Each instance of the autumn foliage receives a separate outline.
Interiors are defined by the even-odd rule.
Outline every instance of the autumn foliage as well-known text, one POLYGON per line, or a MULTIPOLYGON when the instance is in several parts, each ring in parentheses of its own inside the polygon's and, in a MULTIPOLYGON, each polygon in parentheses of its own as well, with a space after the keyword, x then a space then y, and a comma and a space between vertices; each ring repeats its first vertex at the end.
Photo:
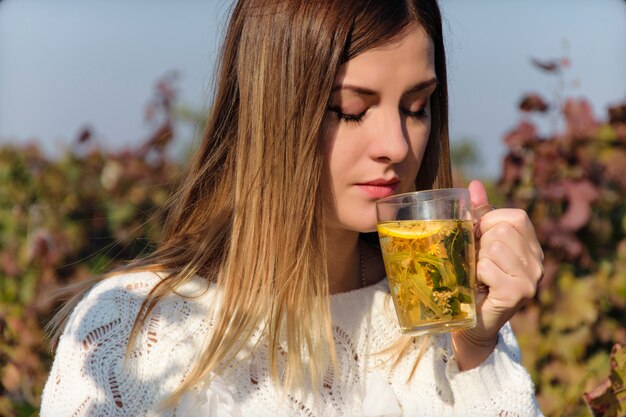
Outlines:
MULTIPOLYGON (((511 206, 525 209, 532 220, 545 253, 545 276, 541 284, 537 302, 527 307, 515 317, 513 323, 522 348, 524 362, 530 371, 536 384, 539 403, 544 413, 551 416, 575 416, 590 415, 590 409, 597 416, 626 416, 626 359, 626 333, 626 104, 612 106, 604 120, 597 120, 587 100, 570 98, 556 107, 535 93, 522 99, 520 109, 526 113, 545 112, 550 105, 561 119, 563 128, 543 137, 529 115, 504 137, 508 150, 497 188, 511 206)), ((559 71, 558 62, 551 68, 541 68, 546 71, 559 71)))
POLYGON ((94 144, 90 130, 80 132, 71 148, 61 158, 49 158, 35 145, 3 145, 0 149, 0 416, 36 416, 41 393, 51 362, 52 355, 43 328, 62 300, 53 298, 55 291, 68 284, 79 282, 112 266, 151 250, 159 238, 162 221, 162 209, 171 190, 178 182, 180 167, 167 156, 167 145, 172 136, 171 104, 173 94, 167 80, 158 82, 154 99, 150 104, 148 116, 158 119, 153 134, 139 147, 113 152, 104 151, 94 144))

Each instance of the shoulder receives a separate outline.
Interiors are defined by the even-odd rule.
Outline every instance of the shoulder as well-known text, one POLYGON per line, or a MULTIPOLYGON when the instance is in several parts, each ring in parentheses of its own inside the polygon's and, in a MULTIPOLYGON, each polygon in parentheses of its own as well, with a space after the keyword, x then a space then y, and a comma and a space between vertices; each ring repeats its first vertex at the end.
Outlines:
MULTIPOLYGON (((146 271, 117 273, 100 281, 89 290, 85 294, 72 313, 63 332, 64 336, 72 335, 73 339, 80 340, 84 347, 109 333, 117 333, 120 338, 124 339, 129 335, 142 306, 155 286, 162 282, 165 274, 146 271)), ((147 325, 151 326, 157 320, 160 327, 176 327, 176 334, 185 329, 184 323, 193 318, 204 320, 211 304, 214 293, 213 288, 200 278, 195 278, 162 298, 154 307, 146 318, 147 325)))
POLYGON ((74 309, 60 338, 51 372, 42 397, 42 410, 70 416, 88 406, 95 414, 112 415, 146 415, 144 410, 151 409, 179 386, 200 351, 212 326, 207 314, 212 301, 213 287, 200 278, 191 280, 162 298, 146 316, 144 323, 136 328, 133 344, 128 345, 137 316, 152 289, 162 281, 165 275, 151 272, 126 272, 113 275, 99 282, 88 291, 74 309))
MULTIPOLYGON (((161 272, 143 271, 128 271, 115 273, 95 284, 85 295, 78 305, 83 309, 101 305, 107 305, 114 304, 120 306, 139 306, 146 300, 151 292, 157 285, 162 284, 167 274, 161 272)), ((190 300, 197 301, 192 304, 198 308, 214 296, 214 286, 199 277, 195 277, 170 292, 162 300, 163 304, 168 304, 190 300)))
MULTIPOLYGON (((83 301, 91 299, 97 299, 113 295, 118 297, 137 298, 145 299, 150 292, 168 276, 165 272, 142 271, 124 271, 112 273, 91 288, 85 295, 83 301)), ((211 287, 205 280, 199 277, 195 277, 177 289, 177 293, 182 296, 191 296, 211 287)))

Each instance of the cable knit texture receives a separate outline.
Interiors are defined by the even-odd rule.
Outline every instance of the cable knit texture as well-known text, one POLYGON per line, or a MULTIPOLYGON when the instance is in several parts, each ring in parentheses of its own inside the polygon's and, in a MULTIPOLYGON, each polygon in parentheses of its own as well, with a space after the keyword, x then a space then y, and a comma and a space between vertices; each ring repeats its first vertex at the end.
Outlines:
POLYGON ((306 390, 283 393, 275 388, 269 378, 267 344, 261 341, 251 355, 242 358, 220 375, 204 381, 184 395, 175 409, 160 409, 159 404, 177 388, 191 369, 212 327, 208 314, 210 305, 217 300, 213 286, 201 297, 188 298, 183 296, 197 294, 205 285, 200 278, 185 284, 178 295, 171 295, 159 303, 147 320, 126 361, 124 355, 132 324, 142 302, 150 290, 160 279, 158 275, 146 271, 115 276, 96 285, 84 298, 73 312, 60 340, 55 360, 43 393, 41 416, 105 416, 229 417, 244 416, 471 416, 525 417, 541 415, 534 398, 534 388, 528 374, 520 363, 520 350, 508 323, 501 331, 499 341, 494 351, 483 364, 472 370, 460 372, 453 357, 449 333, 432 337, 412 380, 406 382, 417 356, 420 342, 393 370, 380 352, 397 340, 400 335, 385 281, 367 288, 330 296, 335 341, 340 371, 327 373, 317 396, 306 390))

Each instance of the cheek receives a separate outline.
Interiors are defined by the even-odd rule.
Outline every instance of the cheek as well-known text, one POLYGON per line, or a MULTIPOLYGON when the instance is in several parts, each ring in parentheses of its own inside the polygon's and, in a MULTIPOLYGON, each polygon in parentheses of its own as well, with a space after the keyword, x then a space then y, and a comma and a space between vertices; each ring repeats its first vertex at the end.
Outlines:
POLYGON ((422 162, 429 139, 430 133, 430 124, 427 126, 422 126, 421 129, 416 129, 410 136, 410 142, 411 150, 407 158, 407 171, 414 177, 416 177, 422 162))
POLYGON ((332 182, 336 182, 347 175, 350 167, 354 166, 356 161, 360 158, 362 151, 359 146, 360 140, 355 140, 361 136, 355 135, 352 130, 346 129, 339 125, 333 116, 330 116, 324 126, 324 148, 326 168, 332 182))
POLYGON ((325 167, 324 172, 325 179, 324 184, 334 207, 337 189, 340 188, 345 172, 345 168, 348 163, 347 159, 350 154, 345 147, 345 141, 341 140, 342 136, 340 127, 332 115, 326 117, 323 133, 324 149, 324 163, 325 167))

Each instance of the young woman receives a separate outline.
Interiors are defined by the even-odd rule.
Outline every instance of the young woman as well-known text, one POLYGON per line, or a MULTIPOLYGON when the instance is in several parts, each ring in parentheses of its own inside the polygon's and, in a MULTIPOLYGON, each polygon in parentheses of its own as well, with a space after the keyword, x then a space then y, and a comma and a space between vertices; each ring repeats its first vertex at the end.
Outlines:
MULTIPOLYGON (((523 211, 504 209, 487 212, 479 222, 477 272, 488 293, 478 306, 478 325, 473 329, 430 337, 402 337, 393 313, 379 250, 368 243, 376 240, 375 199, 394 193, 451 186, 448 144, 446 66, 439 9, 435 0, 240 0, 234 8, 224 45, 216 96, 205 136, 178 193, 173 197, 163 241, 154 254, 108 276, 67 307, 68 315, 43 397, 41 416, 455 416, 540 416, 528 372, 521 366, 518 346, 507 321, 522 304, 533 297, 542 272, 542 253, 527 217, 523 211)), ((475 207, 489 205, 481 183, 469 185, 475 207)))

